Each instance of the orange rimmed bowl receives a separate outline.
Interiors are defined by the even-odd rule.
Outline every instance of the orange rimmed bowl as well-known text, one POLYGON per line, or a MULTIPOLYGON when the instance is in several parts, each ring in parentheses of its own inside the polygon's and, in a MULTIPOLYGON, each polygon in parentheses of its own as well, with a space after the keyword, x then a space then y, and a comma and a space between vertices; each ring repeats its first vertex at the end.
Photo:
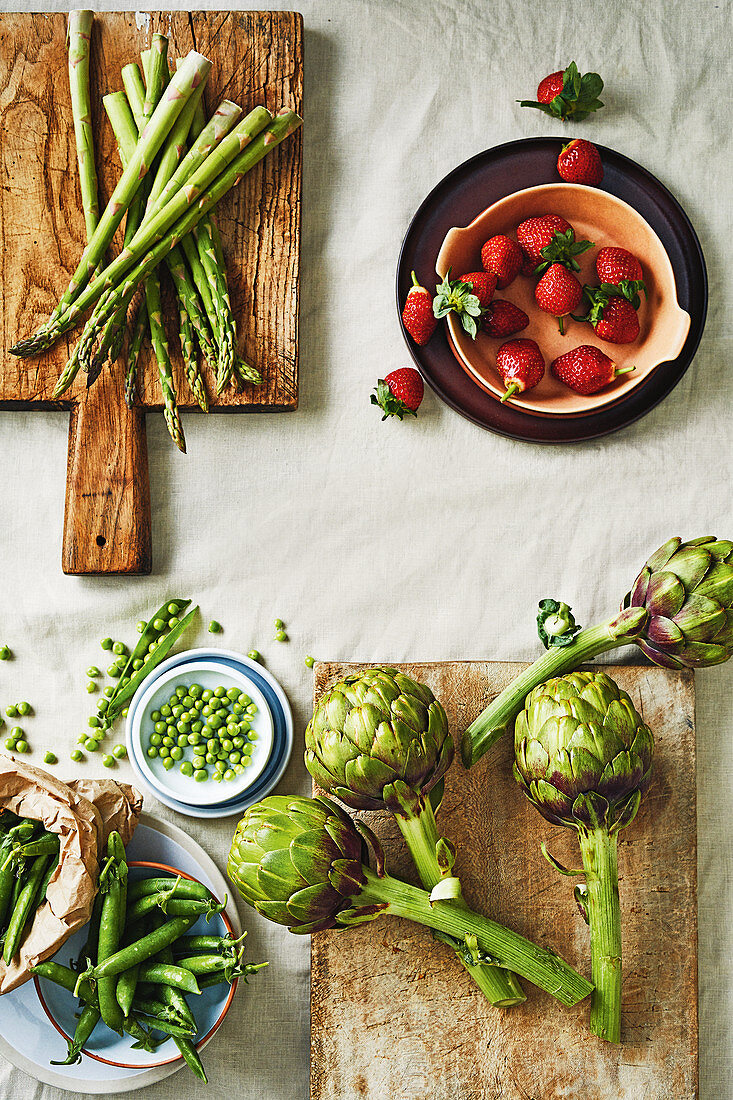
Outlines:
MULTIPOLYGON (((640 334, 635 343, 624 345, 611 344, 598 338, 590 325, 565 318, 565 335, 560 335, 556 319, 540 311, 533 294, 537 279, 519 275, 506 290, 497 290, 495 297, 511 300, 528 314, 531 324, 516 337, 534 339, 542 351, 547 368, 544 379, 532 391, 512 397, 512 404, 531 414, 541 416, 582 416, 624 398, 662 364, 678 358, 690 329, 691 317, 678 303, 673 269, 663 243, 645 219, 626 202, 600 189, 575 184, 555 183, 526 188, 498 201, 477 216, 468 226, 449 229, 436 260, 436 271, 442 279, 450 267, 454 276, 481 269, 480 252, 485 240, 499 233, 515 238, 516 225, 528 218, 555 212, 573 225, 577 240, 589 239, 597 246, 577 257, 581 270, 577 277, 583 283, 598 285, 594 262, 598 249, 610 245, 626 248, 640 258, 648 294, 639 307, 640 334), (572 391, 550 373, 550 363, 559 355, 582 344, 596 345, 620 367, 635 366, 634 372, 622 376, 598 394, 583 396, 572 391)), ((496 352, 503 341, 480 332, 474 342, 463 329, 454 313, 448 316, 449 343, 455 357, 472 379, 484 390, 500 400, 505 388, 496 366, 496 352)))
MULTIPOLYGON (((120 1037, 100 1023, 82 1052, 85 1056, 112 1069, 131 1070, 148 1070, 183 1060, 171 1038, 163 1043, 155 1053, 132 1049, 133 1039, 127 1035, 120 1037)), ((210 1041, 223 1022, 232 1004, 238 982, 236 978, 231 985, 212 986, 198 994, 191 1006, 201 1027, 194 1041, 199 1052, 210 1041)), ((74 1012, 78 1002, 69 992, 36 975, 34 981, 38 999, 50 1022, 58 1033, 69 1043, 73 1032, 74 1012)), ((161 862, 145 860, 130 860, 128 864, 131 880, 151 876, 140 872, 152 872, 155 876, 168 875, 173 879, 179 876, 192 881, 201 881, 194 876, 161 862)), ((205 933, 236 936, 236 930, 224 909, 206 925, 202 917, 192 928, 190 934, 205 933)), ((71 957, 82 948, 86 937, 86 926, 64 945, 64 954, 69 948, 71 957)))

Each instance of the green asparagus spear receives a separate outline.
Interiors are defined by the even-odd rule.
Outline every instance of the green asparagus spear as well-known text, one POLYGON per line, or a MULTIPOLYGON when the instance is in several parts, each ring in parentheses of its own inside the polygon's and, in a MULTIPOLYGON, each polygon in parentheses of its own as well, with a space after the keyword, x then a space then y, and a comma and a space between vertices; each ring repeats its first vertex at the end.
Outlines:
POLYGON ((50 347, 59 335, 57 322, 81 295, 106 252, 117 228, 149 169, 154 158, 191 95, 208 76, 212 65, 204 56, 192 50, 182 66, 173 77, 166 93, 161 100, 145 130, 142 139, 116 187, 92 237, 83 254, 67 290, 45 325, 33 336, 16 344, 11 352, 21 356, 33 355, 50 347))
POLYGON ((95 163, 91 116, 89 74, 90 38, 94 12, 87 10, 76 10, 69 13, 67 31, 68 68, 82 204, 85 220, 87 243, 92 238, 99 219, 98 184, 95 163))
POLYGON ((145 285, 146 303, 152 343, 158 367, 159 377, 164 404, 164 415, 170 436, 181 452, 186 454, 186 444, 178 410, 168 342, 163 322, 159 280, 157 272, 153 271, 148 277, 145 285))

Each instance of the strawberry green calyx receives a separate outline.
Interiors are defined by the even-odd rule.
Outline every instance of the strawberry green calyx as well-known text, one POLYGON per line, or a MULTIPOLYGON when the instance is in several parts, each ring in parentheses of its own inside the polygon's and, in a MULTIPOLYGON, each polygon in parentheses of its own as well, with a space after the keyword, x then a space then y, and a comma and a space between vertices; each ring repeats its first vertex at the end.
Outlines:
POLYGON ((483 312, 478 298, 473 292, 473 287, 471 283, 450 279, 451 269, 449 268, 442 282, 436 286, 436 295, 433 302, 433 310, 435 318, 440 319, 446 316, 451 312, 455 312, 459 318, 463 328, 474 340, 478 332, 477 318, 480 318, 483 312))
POLYGON ((602 108, 604 104, 598 97, 602 92, 604 84, 598 73, 588 73, 581 75, 574 60, 563 72, 563 90, 548 103, 535 101, 519 101, 521 106, 537 109, 551 117, 565 121, 581 122, 592 113, 602 108))
POLYGON ((370 395, 371 403, 380 407, 383 412, 382 421, 386 420, 390 416, 395 416, 401 421, 405 415, 417 416, 416 410, 410 408, 404 401, 392 394, 387 382, 383 379, 379 379, 375 392, 370 395))
POLYGON ((574 317, 575 320, 587 321, 592 324, 602 319, 606 308, 611 298, 617 297, 627 299, 635 309, 639 309, 640 301, 639 289, 643 289, 646 295, 646 289, 642 280, 623 280, 618 284, 602 283, 598 286, 584 285, 583 293, 590 306, 588 313, 583 317, 574 317))
POLYGON ((569 269, 576 272, 581 271, 575 257, 596 246, 593 242, 587 240, 575 241, 574 230, 570 229, 565 232, 556 232, 549 244, 542 248, 540 252, 544 259, 535 269, 535 274, 541 274, 553 263, 560 263, 569 269))

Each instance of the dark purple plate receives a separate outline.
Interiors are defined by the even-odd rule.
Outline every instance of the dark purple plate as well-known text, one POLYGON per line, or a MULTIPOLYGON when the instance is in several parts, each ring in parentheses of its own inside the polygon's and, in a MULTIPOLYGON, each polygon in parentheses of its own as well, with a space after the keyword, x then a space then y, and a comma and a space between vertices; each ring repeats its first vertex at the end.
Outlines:
MULTIPOLYGON (((704 329, 708 296, 707 273, 700 242, 684 210, 658 179, 622 154, 599 145, 605 172, 602 188, 633 206, 655 230, 666 249, 674 271, 679 305, 691 315, 690 331, 679 358, 660 366, 624 400, 583 416, 543 418, 500 403, 482 390, 459 365, 449 346, 444 324, 439 326, 427 347, 417 347, 403 328, 403 334, 411 354, 425 381, 449 406, 479 426, 514 439, 540 443, 577 442, 603 436, 631 424, 652 409, 674 388, 692 361, 704 329)), ((396 286, 399 317, 415 270, 421 284, 432 290, 436 282, 435 261, 448 229, 469 224, 478 214, 497 201, 521 189, 558 180, 556 161, 563 138, 530 138, 507 143, 485 151, 458 166, 438 184, 419 207, 406 233, 399 257, 396 286)))

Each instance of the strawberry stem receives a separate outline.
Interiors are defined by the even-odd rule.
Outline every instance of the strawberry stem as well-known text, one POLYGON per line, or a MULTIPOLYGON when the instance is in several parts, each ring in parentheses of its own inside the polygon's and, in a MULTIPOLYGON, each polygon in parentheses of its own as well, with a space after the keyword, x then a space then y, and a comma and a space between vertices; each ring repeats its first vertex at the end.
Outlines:
POLYGON ((521 392, 521 388, 518 382, 512 382, 507 388, 504 394, 501 398, 501 403, 506 403, 516 392, 521 392))
POLYGON ((412 283, 414 287, 420 287, 420 284, 417 279, 414 269, 411 273, 411 275, 412 283))

